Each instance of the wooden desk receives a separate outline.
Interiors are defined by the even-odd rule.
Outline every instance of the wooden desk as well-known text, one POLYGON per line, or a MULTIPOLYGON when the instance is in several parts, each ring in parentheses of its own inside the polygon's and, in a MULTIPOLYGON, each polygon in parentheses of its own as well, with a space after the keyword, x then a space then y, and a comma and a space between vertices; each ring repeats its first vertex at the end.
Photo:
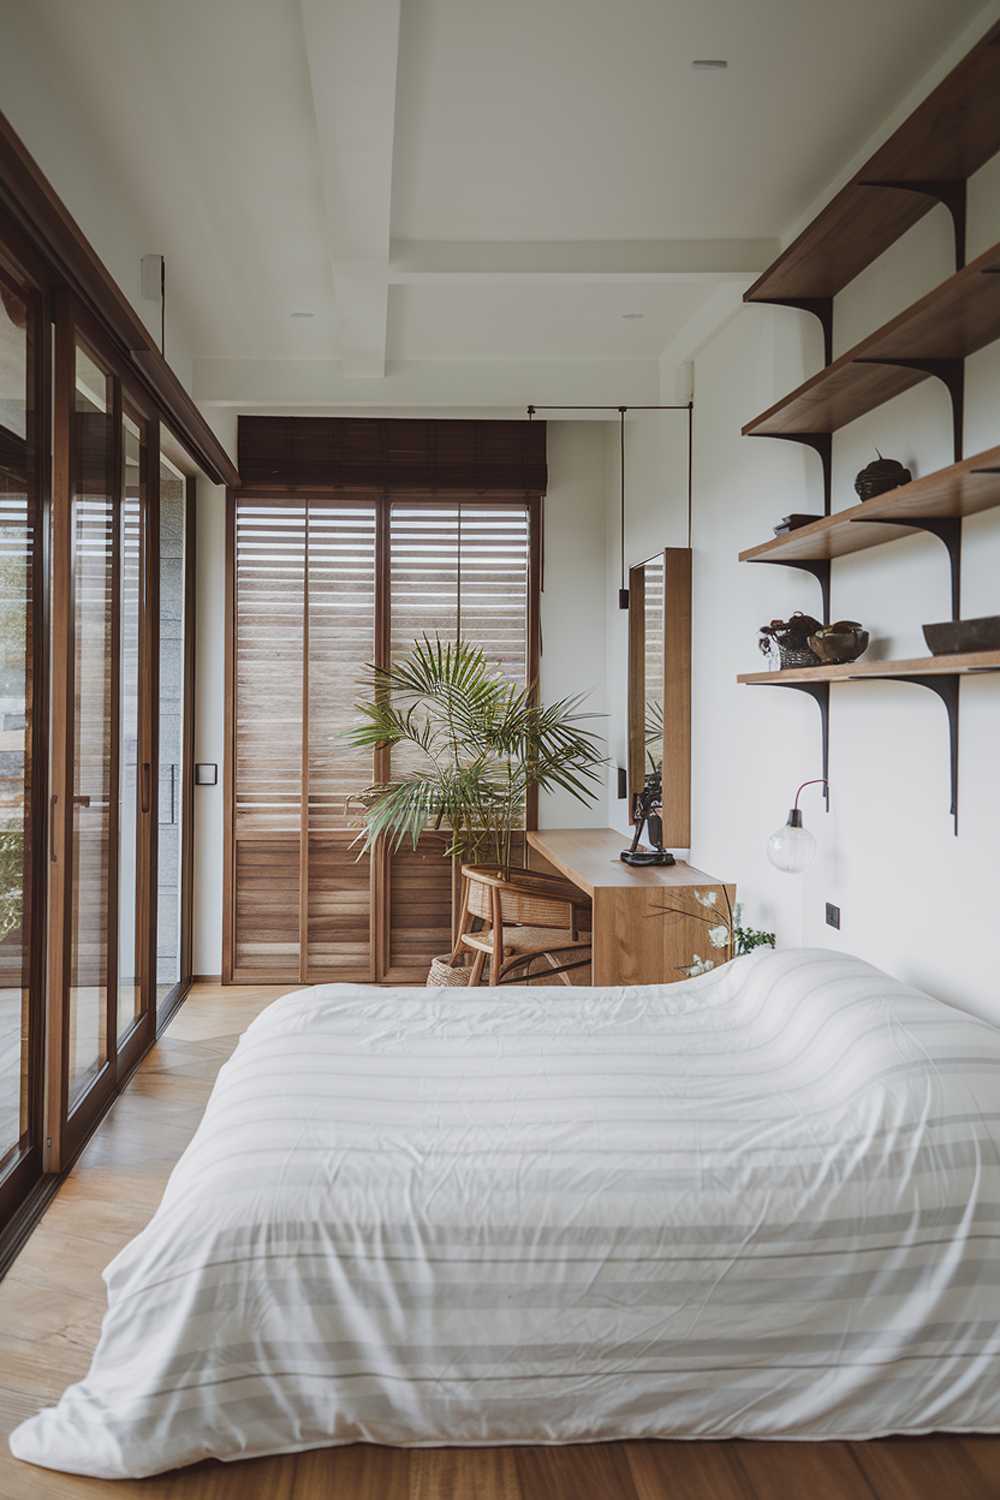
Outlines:
POLYGON ((619 856, 630 840, 612 829, 559 829, 527 832, 529 867, 558 871, 593 899, 593 985, 664 983, 678 981, 696 953, 706 958, 725 959, 725 952, 713 949, 708 938, 708 924, 700 918, 712 915, 695 900, 693 892, 715 890, 720 913, 727 914, 726 894, 731 904, 735 899, 735 885, 725 886, 715 878, 681 861, 673 866, 637 868, 622 863, 619 856), (680 914, 668 908, 683 908, 680 914))

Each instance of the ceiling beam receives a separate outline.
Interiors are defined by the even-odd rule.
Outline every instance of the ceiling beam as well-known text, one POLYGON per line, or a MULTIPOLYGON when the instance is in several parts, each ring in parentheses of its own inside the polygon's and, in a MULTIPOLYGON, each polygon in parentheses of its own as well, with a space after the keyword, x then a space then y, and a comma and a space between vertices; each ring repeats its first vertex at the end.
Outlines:
POLYGON ((388 267, 388 280, 393 286, 454 283, 485 284, 617 283, 622 284, 701 284, 734 281, 745 285, 759 267, 766 267, 778 252, 778 241, 767 239, 720 239, 712 240, 521 242, 449 242, 393 240, 388 267))
POLYGON ((205 358, 195 361, 195 396, 206 408, 221 407, 277 412, 293 409, 406 412, 440 408, 450 412, 491 410, 495 414, 523 416, 528 404, 565 403, 649 404, 660 401, 659 365, 655 359, 593 360, 474 361, 458 360, 392 361, 384 379, 377 382, 346 371, 338 361, 205 358))
POLYGON ((368 379, 385 375, 395 114, 400 24, 400 0, 298 0, 315 117, 329 253, 332 266, 340 351, 345 373, 368 379))

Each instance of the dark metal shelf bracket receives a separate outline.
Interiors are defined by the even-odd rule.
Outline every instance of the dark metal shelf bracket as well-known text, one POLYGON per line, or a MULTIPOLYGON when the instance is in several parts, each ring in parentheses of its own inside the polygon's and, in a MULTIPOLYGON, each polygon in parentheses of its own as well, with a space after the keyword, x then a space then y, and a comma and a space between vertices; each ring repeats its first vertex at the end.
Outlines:
POLYGON ((808 312, 818 319, 822 327, 824 347, 824 366, 830 366, 833 358, 833 301, 832 297, 805 297, 801 298, 783 297, 752 298, 753 305, 770 305, 787 307, 808 312))
POLYGON ((829 773, 829 723, 830 681, 812 683, 785 681, 780 680, 781 672, 774 672, 772 680, 754 685, 773 686, 802 692, 813 698, 819 708, 821 723, 821 739, 822 773, 825 784, 824 792, 826 811, 830 810, 829 773))
POLYGON ((948 719, 950 772, 950 813, 953 819, 955 836, 958 832, 959 719, 960 685, 960 673, 929 676, 869 676, 849 680, 906 682, 925 688, 935 693, 944 704, 948 719))
POLYGON ((956 272, 966 265, 966 180, 945 179, 941 180, 875 180, 859 181, 859 186, 910 191, 934 198, 948 209, 952 220, 954 235, 956 272))
POLYGON ((852 517, 852 524, 879 524, 899 526, 923 531, 935 536, 943 543, 949 555, 950 564, 952 620, 960 620, 961 598, 962 523, 961 517, 888 517, 852 517))
POLYGON ((821 461, 823 480, 824 514, 828 516, 831 512, 832 490, 832 434, 828 432, 824 433, 800 433, 752 432, 749 436, 784 440, 796 442, 812 448, 818 455, 821 461))
POLYGON ((812 574, 820 583, 822 602, 821 620, 825 624, 830 622, 831 586, 831 563, 829 559, 809 560, 797 560, 778 558, 762 558, 752 558, 750 562, 795 568, 812 574))
POLYGON ((886 357, 861 357, 853 363, 873 364, 918 370, 943 382, 950 396, 952 409, 954 461, 959 462, 962 458, 964 415, 964 360, 960 358, 896 358, 886 357))

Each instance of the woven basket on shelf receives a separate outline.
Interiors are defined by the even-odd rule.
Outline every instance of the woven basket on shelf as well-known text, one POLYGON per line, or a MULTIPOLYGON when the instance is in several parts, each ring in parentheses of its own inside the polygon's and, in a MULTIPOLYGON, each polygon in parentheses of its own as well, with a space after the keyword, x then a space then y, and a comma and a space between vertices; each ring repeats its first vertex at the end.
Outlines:
POLYGON ((778 646, 781 670, 785 670, 813 666, 820 664, 820 658, 809 646, 802 647, 788 646, 779 641, 778 646))
POLYGON ((470 971, 468 967, 452 965, 450 961, 451 954, 437 955, 432 959, 428 977, 426 981, 426 987, 463 987, 468 985, 469 981, 470 971))

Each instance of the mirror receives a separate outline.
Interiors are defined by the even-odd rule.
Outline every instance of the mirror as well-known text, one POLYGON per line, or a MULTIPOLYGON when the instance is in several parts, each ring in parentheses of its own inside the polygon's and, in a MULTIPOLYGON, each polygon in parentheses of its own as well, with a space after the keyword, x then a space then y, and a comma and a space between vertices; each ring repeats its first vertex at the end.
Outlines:
POLYGON ((690 692, 691 670, 691 551, 686 548, 668 548, 629 569, 628 772, 630 815, 647 776, 656 769, 662 769, 664 843, 672 848, 690 847, 690 692))

